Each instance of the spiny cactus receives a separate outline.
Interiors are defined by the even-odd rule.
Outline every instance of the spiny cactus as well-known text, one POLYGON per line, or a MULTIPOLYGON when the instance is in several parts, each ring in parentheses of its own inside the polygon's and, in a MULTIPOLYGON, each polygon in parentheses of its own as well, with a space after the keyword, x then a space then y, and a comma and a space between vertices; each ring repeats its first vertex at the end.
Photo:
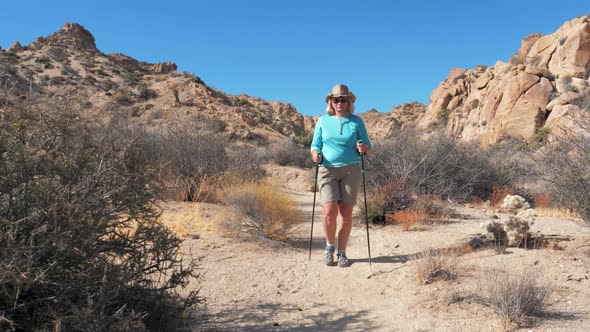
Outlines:
POLYGON ((517 195, 507 195, 501 205, 501 207, 512 214, 507 221, 501 222, 495 221, 491 221, 485 225, 486 230, 493 235, 495 241, 503 243, 507 241, 508 246, 519 246, 523 241, 526 245, 526 242, 529 237, 530 226, 533 224, 535 215, 534 210, 530 208, 530 204, 522 197, 517 195))

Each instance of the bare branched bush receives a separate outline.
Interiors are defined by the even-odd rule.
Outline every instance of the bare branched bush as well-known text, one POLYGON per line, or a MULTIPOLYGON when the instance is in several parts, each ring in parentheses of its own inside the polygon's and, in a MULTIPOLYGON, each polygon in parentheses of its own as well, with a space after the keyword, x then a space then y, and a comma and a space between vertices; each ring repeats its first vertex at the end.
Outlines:
MULTIPOLYGON (((77 104, 56 99, 15 104, 11 107, 0 106, 0 309, 0 330, 28 330, 83 331, 163 329, 173 329, 180 298, 175 292, 178 287, 187 285, 194 266, 193 262, 183 263, 179 254, 180 240, 158 221, 159 210, 154 204, 158 191, 153 181, 155 174, 145 158, 145 142, 135 137, 124 125, 114 124, 105 126, 84 120, 77 104)), ((187 305, 198 299, 194 293, 186 297, 187 305)))
POLYGON ((452 250, 441 250, 429 249, 416 255, 417 262, 416 263, 416 276, 419 283, 424 284, 428 284, 438 280, 450 280, 456 278, 457 274, 457 256, 452 250))
POLYGON ((495 157, 496 151, 482 151, 475 147, 458 143, 440 133, 432 137, 425 139, 420 138, 418 133, 407 130, 400 130, 393 134, 391 138, 377 145, 370 157, 369 171, 367 173, 370 186, 377 189, 388 185, 390 194, 383 209, 387 212, 397 210, 411 202, 414 195, 431 195, 444 199, 450 199, 458 201, 467 201, 474 196, 488 198, 492 192, 493 185, 509 185, 520 175, 519 170, 516 164, 495 157))
POLYGON ((227 182, 232 183, 253 182, 258 181, 266 175, 263 165, 266 160, 263 151, 259 148, 244 146, 230 148, 227 153, 228 155, 227 182))
POLYGON ((311 159, 309 148, 307 148, 300 146, 291 140, 286 140, 288 141, 272 144, 266 148, 265 158, 268 159, 281 166, 294 166, 302 168, 309 168, 313 166, 311 159))
POLYGON ((529 317, 542 314, 546 309, 551 291, 551 287, 541 281, 539 275, 530 271, 520 272, 505 272, 495 271, 489 275, 486 286, 484 288, 486 301, 500 318, 507 324, 522 324, 527 317, 529 317))
POLYGON ((585 93, 574 103, 581 111, 572 116, 573 123, 577 126, 576 130, 565 130, 566 135, 553 145, 549 146, 543 158, 539 159, 538 165, 540 174, 547 184, 548 193, 554 205, 572 210, 577 213, 586 223, 590 223, 590 93, 585 93))
POLYGON ((234 214, 228 217, 227 225, 230 232, 251 234, 266 239, 281 241, 288 239, 293 229, 293 226, 301 220, 293 202, 286 195, 276 192, 275 188, 267 184, 251 183, 246 183, 233 186, 227 189, 223 196, 223 202, 233 210, 234 214))
POLYGON ((214 199, 219 183, 220 176, 228 169, 228 159, 224 147, 227 143, 225 139, 204 130, 197 123, 185 122, 173 122, 164 128, 138 130, 138 135, 143 135, 149 146, 146 151, 152 164, 159 169, 160 178, 168 190, 172 192, 173 198, 192 201, 210 201, 214 199))

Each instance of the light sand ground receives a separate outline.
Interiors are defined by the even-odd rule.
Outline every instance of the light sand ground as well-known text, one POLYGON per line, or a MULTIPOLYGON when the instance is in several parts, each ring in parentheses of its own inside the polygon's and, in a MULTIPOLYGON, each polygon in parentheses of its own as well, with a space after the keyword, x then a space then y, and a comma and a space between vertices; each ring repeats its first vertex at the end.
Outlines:
POLYGON ((308 246, 313 194, 304 190, 308 183, 309 172, 274 167, 272 173, 296 172, 300 174, 280 189, 288 193, 298 204, 307 221, 296 228, 292 242, 284 244, 223 237, 215 225, 228 212, 225 208, 209 204, 174 203, 168 206, 168 217, 175 214, 193 220, 198 239, 193 239, 188 233, 184 251, 203 257, 200 265, 203 277, 189 289, 199 288, 206 302, 192 330, 197 331, 497 331, 502 329, 501 323, 489 307, 477 301, 448 302, 452 294, 481 294, 490 271, 497 269, 512 271, 530 270, 537 272, 541 280, 550 284, 553 290, 548 313, 543 317, 534 318, 522 331, 590 331, 590 245, 590 230, 586 225, 563 219, 538 217, 532 231, 572 239, 558 243, 564 250, 546 249, 529 250, 510 248, 501 255, 490 249, 473 252, 459 257, 459 276, 454 280, 422 285, 417 282, 414 255, 430 248, 446 248, 460 243, 483 231, 480 224, 494 212, 456 205, 462 218, 453 220, 450 224, 427 227, 420 231, 404 232, 397 226, 370 227, 372 266, 368 261, 366 232, 363 224, 356 223, 347 249, 353 265, 348 268, 326 267, 321 261, 324 242, 319 211, 316 210, 312 257, 308 261, 308 246))

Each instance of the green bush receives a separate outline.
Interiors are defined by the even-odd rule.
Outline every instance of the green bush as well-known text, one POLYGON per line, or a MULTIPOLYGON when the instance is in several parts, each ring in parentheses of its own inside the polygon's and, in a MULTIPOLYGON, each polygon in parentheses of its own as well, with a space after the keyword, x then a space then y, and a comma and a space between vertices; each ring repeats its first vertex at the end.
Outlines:
MULTIPOLYGON (((144 142, 133 136, 124 124, 102 125, 82 119, 79 106, 63 100, 41 100, 13 106, 0 106, 0 318, 0 330, 113 331, 155 329, 173 330, 181 299, 175 292, 179 286, 185 286, 191 277, 194 262, 183 263, 179 255, 181 240, 158 221, 159 209, 154 205, 158 191, 153 182, 155 174, 146 161, 144 142)), ((198 302, 196 294, 192 293, 184 300, 186 305, 198 302)))

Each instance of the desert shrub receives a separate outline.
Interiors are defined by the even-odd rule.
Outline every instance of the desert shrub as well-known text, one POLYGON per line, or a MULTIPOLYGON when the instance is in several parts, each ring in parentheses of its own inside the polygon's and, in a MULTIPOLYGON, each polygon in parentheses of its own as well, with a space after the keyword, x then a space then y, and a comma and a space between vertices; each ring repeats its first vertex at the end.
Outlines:
POLYGON ((214 200, 221 176, 226 170, 228 166, 228 160, 224 148, 226 141, 222 138, 204 130, 196 123, 184 122, 171 122, 165 128, 151 129, 143 129, 141 133, 150 144, 146 151, 152 164, 160 170, 160 178, 173 196, 182 200, 199 201, 209 201, 214 200))
POLYGON ((293 226, 301 220, 293 202, 284 194, 278 193, 274 187, 268 184, 256 183, 244 183, 229 187, 225 190, 222 201, 234 211, 233 216, 228 216, 227 223, 228 230, 232 233, 245 233, 257 236, 264 239, 268 239, 278 241, 283 241, 288 239, 293 229, 293 226))
POLYGON ((419 223, 426 224, 436 224, 445 223, 448 217, 454 213, 453 209, 448 207, 442 202, 435 197, 427 195, 426 196, 418 197, 414 201, 409 208, 389 214, 386 214, 385 219, 386 223, 393 223, 401 225, 403 230, 406 231, 412 229, 414 225, 419 223))
POLYGON ((131 98, 131 93, 126 89, 118 89, 113 95, 114 98, 117 103, 121 105, 128 106, 132 105, 133 103, 132 99, 131 98))
POLYGON ((253 182, 257 181, 266 175, 263 165, 266 157, 264 155, 263 150, 254 147, 242 146, 240 147, 229 148, 227 152, 228 160, 228 164, 226 180, 230 183, 238 183, 246 181, 253 182))
POLYGON ((522 324, 526 318, 543 313, 547 306, 551 290, 550 286, 541 282, 539 275, 531 271, 519 272, 503 272, 495 271, 489 275, 485 289, 485 300, 499 317, 507 324, 522 324))
POLYGON ((417 260, 416 265, 416 276, 419 283, 424 284, 428 284, 438 280, 450 280, 456 278, 457 274, 457 257, 455 253, 449 250, 439 250, 429 249, 417 254, 414 258, 417 260))
POLYGON ((568 131, 563 138, 559 138, 556 143, 548 146, 543 157, 538 159, 537 167, 539 176, 547 183, 547 192, 553 204, 569 209, 579 214, 585 222, 590 223, 590 98, 590 94, 584 94, 573 103, 580 108, 580 112, 570 117, 578 129, 568 131))
POLYGON ((208 126, 212 131, 217 133, 222 132, 224 132, 227 126, 227 125, 223 120, 217 119, 212 119, 208 121, 207 122, 208 126))
POLYGON ((55 85, 58 84, 62 83, 64 80, 65 79, 61 76, 54 76, 50 78, 50 83, 55 85))
POLYGON ((549 196, 547 193, 541 192, 540 193, 536 193, 535 192, 533 201, 534 203, 534 207, 537 208, 545 209, 549 207, 549 196))
POLYGON ((447 222, 447 219, 454 214, 454 210, 448 206, 438 198, 431 195, 424 195, 416 199, 410 208, 427 215, 425 222, 430 223, 443 223, 447 222))
POLYGON ((504 186, 494 185, 496 184, 492 185, 492 191, 490 199, 490 206, 495 207, 496 207, 500 206, 504 199, 507 195, 514 194, 514 189, 510 187, 506 186, 504 186))
POLYGON ((403 230, 406 231, 410 230, 416 224, 422 222, 426 220, 428 216, 424 213, 413 209, 407 209, 393 213, 392 219, 393 219, 395 223, 401 225, 403 230))
MULTIPOLYGON (((174 328, 173 321, 181 311, 177 311, 180 298, 174 291, 180 286, 185 286, 192 274, 193 262, 183 263, 179 255, 180 240, 158 221, 159 210, 154 203, 159 189, 153 183, 154 173, 146 161, 144 142, 134 136, 121 124, 102 125, 83 120, 78 104, 56 99, 15 103, 13 107, 0 106, 0 318, 0 330, 113 331, 174 328)), ((194 293, 185 298, 190 303, 197 299, 194 293)))
POLYGON ((397 192, 395 198, 399 201, 388 204, 394 208, 401 206, 406 201, 412 201, 413 195, 433 195, 440 198, 461 201, 468 201, 472 196, 476 196, 487 199, 491 193, 493 185, 509 185, 514 181, 518 174, 516 166, 496 158, 493 151, 482 151, 475 147, 458 143, 440 133, 427 139, 421 139, 417 133, 406 130, 399 130, 393 134, 391 138, 377 145, 370 156, 370 162, 367 173, 368 181, 371 188, 379 188, 385 185, 390 186, 392 190, 397 192))
POLYGON ((272 144, 266 148, 265 159, 269 160, 281 166, 294 166, 302 168, 308 168, 313 166, 310 155, 309 148, 302 147, 290 140, 272 144))
POLYGON ((141 100, 147 100, 152 99, 157 97, 157 95, 156 91, 153 90, 144 85, 141 85, 138 89, 137 97, 141 100))

